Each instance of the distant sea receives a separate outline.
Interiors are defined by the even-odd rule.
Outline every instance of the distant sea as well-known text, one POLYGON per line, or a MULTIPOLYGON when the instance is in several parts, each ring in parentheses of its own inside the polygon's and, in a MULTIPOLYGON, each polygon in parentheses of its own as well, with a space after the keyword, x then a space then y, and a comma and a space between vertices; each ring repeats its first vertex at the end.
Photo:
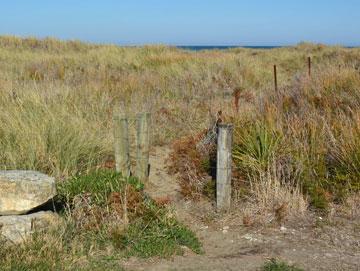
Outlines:
POLYGON ((284 46, 176 46, 177 48, 194 51, 209 50, 221 50, 237 48, 242 48, 259 49, 269 49, 280 48, 284 46))
MULTIPOLYGON (((242 48, 259 49, 267 49, 282 48, 287 46, 176 46, 176 47, 181 49, 194 51, 209 50, 222 50, 238 48, 242 48)), ((360 46, 344 46, 344 48, 352 49, 353 48, 359 48, 360 46)))

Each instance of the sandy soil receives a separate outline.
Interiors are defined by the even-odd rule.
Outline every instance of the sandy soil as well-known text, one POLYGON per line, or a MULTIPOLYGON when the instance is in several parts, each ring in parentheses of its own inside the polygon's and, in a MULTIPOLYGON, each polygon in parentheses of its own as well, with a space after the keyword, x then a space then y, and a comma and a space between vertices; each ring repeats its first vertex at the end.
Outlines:
POLYGON ((360 270, 360 218, 351 220, 338 217, 329 221, 314 215, 298 221, 289 221, 282 226, 276 225, 271 225, 264 227, 246 227, 242 224, 242 220, 236 213, 223 215, 216 214, 210 202, 184 202, 179 195, 179 187, 176 180, 176 176, 169 176, 166 171, 166 159, 170 150, 164 147, 155 149, 151 156, 151 172, 147 191, 153 198, 162 198, 167 197, 171 198, 173 207, 179 219, 194 230, 202 242, 205 253, 201 255, 196 255, 186 248, 184 256, 176 256, 169 259, 152 259, 148 260, 130 259, 123 263, 126 269, 131 270, 228 270, 259 270, 268 259, 275 258, 293 264, 306 270, 360 270))

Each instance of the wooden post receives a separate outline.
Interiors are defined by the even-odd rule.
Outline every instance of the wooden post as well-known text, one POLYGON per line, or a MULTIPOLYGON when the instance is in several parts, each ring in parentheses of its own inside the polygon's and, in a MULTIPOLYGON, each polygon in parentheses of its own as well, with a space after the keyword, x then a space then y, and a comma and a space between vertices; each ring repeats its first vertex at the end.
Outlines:
POLYGON ((234 106, 237 113, 239 112, 239 102, 241 90, 241 88, 235 88, 235 89, 233 93, 234 97, 234 106))
POLYGON ((311 76, 311 57, 308 57, 308 75, 310 79, 311 76))
POLYGON ((224 211, 229 209, 231 204, 231 193, 232 163, 232 142, 233 126, 230 124, 219 124, 218 129, 217 153, 216 178, 216 203, 218 211, 224 211))
POLYGON ((115 114, 113 119, 114 127, 114 137, 115 147, 114 145, 115 153, 115 159, 116 171, 122 173, 126 177, 130 176, 131 172, 130 165, 129 142, 128 127, 128 120, 125 115, 115 114))
POLYGON ((136 165, 135 176, 139 178, 140 180, 145 182, 148 180, 150 167, 149 162, 150 138, 150 121, 151 113, 141 113, 137 115, 137 144, 136 165))
POLYGON ((274 79, 275 91, 277 92, 278 91, 278 87, 277 74, 277 67, 278 66, 274 65, 274 79))

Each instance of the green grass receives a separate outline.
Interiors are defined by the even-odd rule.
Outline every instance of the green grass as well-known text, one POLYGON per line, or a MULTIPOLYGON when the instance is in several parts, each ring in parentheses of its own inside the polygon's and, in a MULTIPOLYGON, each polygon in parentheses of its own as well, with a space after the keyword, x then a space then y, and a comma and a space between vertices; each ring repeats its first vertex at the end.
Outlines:
POLYGON ((273 259, 267 263, 263 266, 262 271, 303 271, 303 269, 298 268, 292 265, 289 265, 283 262, 278 262, 277 260, 273 259))
POLYGON ((58 182, 57 187, 58 195, 59 199, 68 203, 73 202, 76 196, 80 195, 85 194, 89 195, 92 203, 101 207, 105 207, 108 202, 109 195, 113 192, 120 192, 124 190, 126 184, 133 186, 136 190, 141 191, 143 190, 144 186, 137 178, 133 177, 123 177, 121 173, 118 173, 112 170, 97 170, 83 175, 77 175, 64 182, 58 182))
MULTIPOLYGON (((59 185, 59 195, 68 202, 73 203, 76 197, 80 195, 87 195, 90 207, 110 208, 109 212, 112 212, 109 202, 109 196, 113 193, 119 193, 123 196, 125 196, 124 192, 127 188, 127 210, 130 219, 129 224, 125 227, 122 225, 115 225, 110 228, 105 224, 114 222, 105 220, 108 214, 100 214, 104 217, 94 228, 95 232, 99 230, 99 236, 104 236, 105 242, 110 241, 117 248, 123 250, 125 256, 137 256, 145 258, 155 256, 160 256, 165 257, 180 253, 182 250, 181 246, 186 246, 197 253, 201 253, 201 246, 196 236, 186 227, 178 222, 171 212, 167 209, 158 207, 153 200, 142 192, 144 185, 134 177, 124 178, 122 175, 111 170, 98 170, 85 175, 77 176, 68 181, 59 185), (135 190, 130 190, 126 186, 128 184, 135 190)), ((120 198, 120 202, 116 202, 120 206, 122 198, 120 198)))
POLYGON ((202 253, 202 247, 194 233, 192 232, 186 227, 178 222, 173 216, 166 213, 166 210, 158 209, 156 206, 152 205, 143 216, 133 222, 125 233, 119 236, 113 235, 114 239, 113 240, 118 247, 122 248, 126 248, 126 256, 135 256, 145 258, 156 256, 168 257, 177 254, 182 254, 183 250, 182 246, 185 246, 197 254, 202 253))

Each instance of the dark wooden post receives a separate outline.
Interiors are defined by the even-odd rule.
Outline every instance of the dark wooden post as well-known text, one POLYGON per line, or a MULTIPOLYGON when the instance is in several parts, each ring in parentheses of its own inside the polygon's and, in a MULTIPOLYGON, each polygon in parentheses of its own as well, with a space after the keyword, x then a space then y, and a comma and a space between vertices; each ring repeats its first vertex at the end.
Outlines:
POLYGON ((278 91, 278 87, 277 74, 277 67, 278 66, 274 65, 274 81, 275 91, 277 92, 278 91))

